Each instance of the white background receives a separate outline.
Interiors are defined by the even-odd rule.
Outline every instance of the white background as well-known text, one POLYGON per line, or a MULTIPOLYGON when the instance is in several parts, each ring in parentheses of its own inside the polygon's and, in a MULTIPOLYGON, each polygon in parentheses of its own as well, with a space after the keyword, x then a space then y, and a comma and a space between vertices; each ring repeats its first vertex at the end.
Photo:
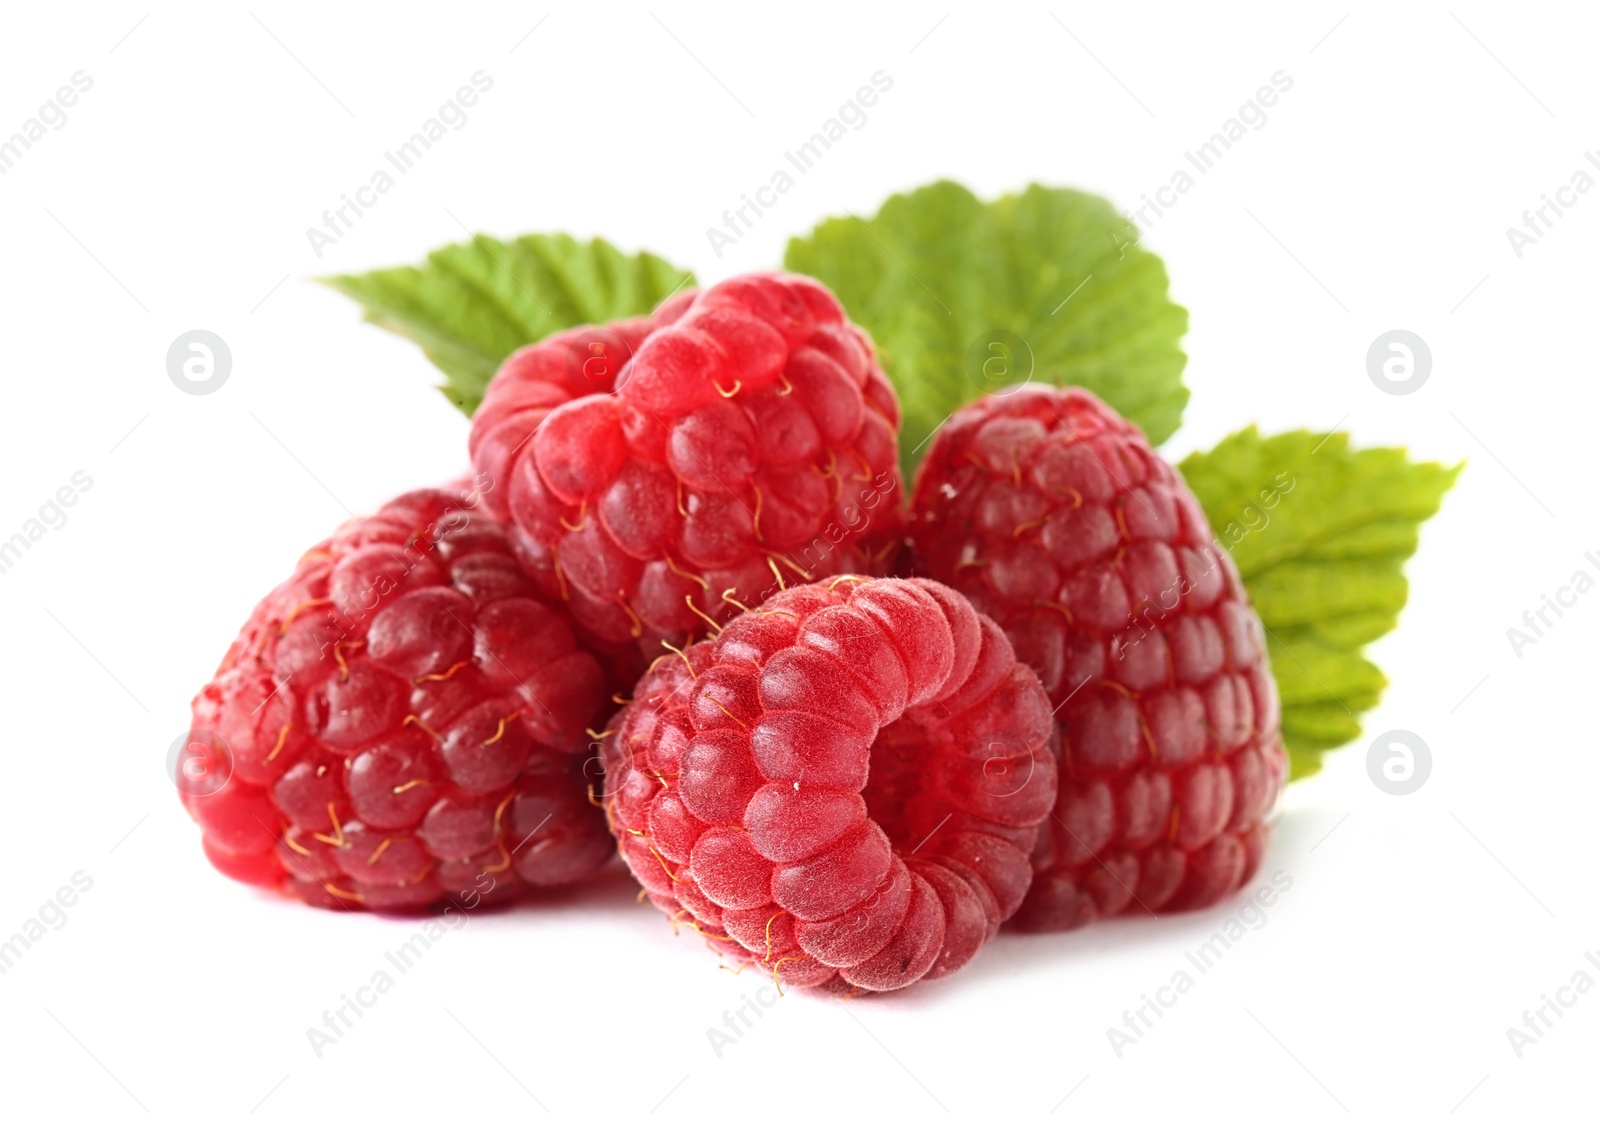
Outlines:
POLYGON ((94 86, 0 181, 0 293, 5 403, 0 425, 0 539, 81 469, 94 486, 0 583, 4 752, 0 794, 0 934, 10 934, 80 868, 94 886, 0 981, 0 1107, 9 1122, 284 1122, 583 1119, 916 1121, 1265 1119, 1505 1122, 1587 1107, 1600 1014, 1595 990, 1518 1059, 1505 1034, 1600 948, 1594 878, 1596 593, 1517 658, 1505 632, 1600 549, 1585 447, 1595 435, 1594 263, 1600 192, 1589 194, 1519 260, 1504 234, 1600 148, 1593 79, 1594 16, 1577 6, 1185 5, 938 6, 682 4, 646 9, 290 4, 259 5, 11 5, 0 33, 0 134, 9 134, 78 69, 94 86), (951 175, 987 197, 1040 179, 1136 204, 1279 69, 1294 88, 1148 235, 1191 314, 1188 421, 1167 449, 1175 458, 1247 423, 1329 430, 1468 466, 1409 568, 1414 591, 1398 632, 1371 650, 1393 684, 1360 740, 1286 795, 1265 867, 1294 880, 1266 919, 1120 1059, 1106 1035, 1236 908, 1040 937, 1003 936, 957 977, 887 998, 844 1003, 790 994, 719 1059, 705 1032, 754 988, 634 899, 624 873, 552 903, 468 918, 319 1060, 304 1032, 375 971, 415 924, 312 910, 226 881, 208 868, 162 764, 188 706, 254 602, 340 520, 464 469, 466 422, 432 389, 436 376, 417 349, 370 326, 312 275, 408 262, 466 233, 562 230, 652 249, 710 279, 778 262, 786 237, 846 208, 869 215, 888 193, 951 175), (454 132, 320 260, 304 233, 480 68, 495 84, 454 132), (895 86, 751 234, 718 260, 704 233, 880 68, 895 86), (1418 732, 1433 749, 1433 775, 1410 797, 1382 794, 1367 777, 1366 743, 1391 727, 1418 732), (1400 326, 1428 340, 1435 370, 1417 394, 1392 397, 1368 380, 1364 354, 1376 334, 1400 326), (167 345, 194 327, 226 338, 235 367, 217 394, 184 395, 165 372, 167 345))

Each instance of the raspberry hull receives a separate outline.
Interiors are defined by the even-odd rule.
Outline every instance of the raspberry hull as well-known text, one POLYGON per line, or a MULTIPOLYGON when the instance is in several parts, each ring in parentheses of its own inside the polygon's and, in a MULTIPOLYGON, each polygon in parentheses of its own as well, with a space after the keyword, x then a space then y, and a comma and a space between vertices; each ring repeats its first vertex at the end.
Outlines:
POLYGON ((601 670, 592 656, 577 649, 563 614, 542 602, 518 566, 501 525, 480 513, 460 491, 424 490, 404 495, 307 552, 291 577, 258 605, 212 681, 195 697, 187 750, 207 771, 197 777, 194 761, 180 762, 177 780, 184 803, 203 829, 206 855, 224 874, 247 883, 288 889, 313 905, 415 911, 452 898, 476 903, 583 878, 606 861, 613 849, 601 812, 589 803, 583 780, 587 727, 605 704, 601 670))
POLYGON ((1237 889, 1258 867, 1267 838, 1266 820, 1286 774, 1278 701, 1261 631, 1228 553, 1214 539, 1205 515, 1177 472, 1150 447, 1139 430, 1084 390, 1025 386, 963 408, 940 430, 918 475, 911 517, 914 571, 952 584, 1001 625, 1021 658, 1037 671, 1058 713, 1062 762, 1059 798, 1033 857, 1037 876, 1012 926, 1041 931, 1071 929, 1099 917, 1205 907, 1237 889))
POLYGON ((870 341, 821 284, 796 276, 756 273, 670 299, 650 318, 556 334, 511 356, 491 383, 473 423, 470 447, 479 477, 499 484, 486 498, 491 511, 515 524, 520 557, 547 597, 565 603, 591 645, 609 658, 614 688, 628 688, 665 639, 680 646, 792 583, 849 572, 874 572, 898 540, 901 487, 897 466, 898 401, 875 359, 870 341))
POLYGON ((657 661, 606 736, 607 807, 622 855, 655 904, 675 920, 696 928, 719 955, 760 966, 782 984, 885 991, 948 974, 966 963, 1020 905, 1031 875, 1028 857, 1057 792, 1048 702, 1036 676, 1017 660, 1002 632, 950 588, 926 581, 852 577, 788 589, 728 625, 717 637, 657 661))

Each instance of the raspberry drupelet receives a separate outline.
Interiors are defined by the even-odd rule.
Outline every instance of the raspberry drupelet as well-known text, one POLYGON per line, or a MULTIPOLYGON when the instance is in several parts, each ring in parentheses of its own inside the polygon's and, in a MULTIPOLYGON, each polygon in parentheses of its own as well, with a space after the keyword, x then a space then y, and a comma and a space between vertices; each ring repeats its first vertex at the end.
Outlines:
POLYGON ((590 800, 585 784, 586 730, 605 709, 602 672, 593 656, 576 648, 565 614, 541 600, 515 560, 503 526, 476 509, 476 497, 459 491, 421 490, 398 497, 372 516, 353 521, 301 558, 293 576, 258 604, 213 680, 195 698, 186 755, 199 757, 207 771, 177 773, 181 798, 202 829, 205 852, 217 869, 239 881, 291 891, 313 905, 413 911, 465 896, 469 905, 580 879, 602 865, 614 850, 601 812, 590 800))
POLYGON ((623 858, 659 909, 699 931, 718 954, 763 968, 782 984, 885 992, 950 973, 966 963, 1020 905, 1031 877, 1029 854, 1057 793, 1049 705, 1036 675, 1016 659, 1003 633, 956 592, 932 581, 845 577, 788 589, 729 623, 717 636, 657 661, 605 736, 607 807, 623 858))
POLYGON ((1034 853, 1035 880, 1012 926, 1043 931, 1074 928, 1099 917, 1206 907, 1235 890, 1255 872, 1265 847, 1268 817, 1286 773, 1278 699, 1261 631, 1228 552, 1214 539, 1204 512, 1176 471, 1152 449, 1138 429, 1083 389, 1024 386, 963 407, 940 429, 919 472, 910 517, 914 572, 951 584, 1002 626, 1021 658, 1037 671, 1056 711, 1062 756, 1059 799, 1034 853))
POLYGON ((786 586, 842 573, 879 573, 902 536, 897 445, 899 406, 866 334, 848 321, 832 293, 809 278, 774 273, 745 275, 669 299, 649 318, 560 333, 511 355, 491 383, 473 423, 470 444, 475 471, 498 484, 486 499, 491 511, 515 524, 520 558, 547 598, 565 603, 589 643, 609 661, 613 688, 626 690, 665 640, 681 646, 786 586))

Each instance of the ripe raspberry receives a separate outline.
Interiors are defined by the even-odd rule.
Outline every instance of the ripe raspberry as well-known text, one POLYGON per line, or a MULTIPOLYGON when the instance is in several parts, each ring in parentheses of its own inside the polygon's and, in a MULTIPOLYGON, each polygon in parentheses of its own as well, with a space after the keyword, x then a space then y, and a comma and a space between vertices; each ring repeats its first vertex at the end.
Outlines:
POLYGON ((1213 538, 1205 514, 1179 475, 1149 446, 1140 431, 1086 391, 1032 386, 986 398, 957 412, 939 432, 918 474, 911 518, 914 570, 954 585, 1001 625, 1021 658, 1036 670, 1058 713, 1062 762, 1059 799, 1033 858, 1037 876, 1013 925, 1030 930, 1061 930, 1120 913, 1207 907, 1240 886, 1257 868, 1267 839, 1266 820, 1286 772, 1278 699, 1259 624, 1228 554, 1213 538))
POLYGON ((787 590, 731 622, 717 637, 660 659, 638 686, 637 698, 614 717, 604 745, 609 815, 624 858, 655 904, 677 921, 687 917, 719 954, 758 964, 783 983, 885 991, 950 973, 963 965, 1020 905, 1031 875, 1028 854, 1057 791, 1048 703, 1036 676, 1017 660, 1000 630, 951 589, 929 581, 846 577, 787 590))
POLYGON ((415 910, 449 898, 500 899, 526 888, 572 882, 598 868, 613 852, 602 814, 588 802, 582 781, 586 729, 603 703, 602 674, 593 656, 577 650, 564 616, 541 601, 515 561, 503 526, 474 509, 472 498, 458 492, 423 490, 402 495, 368 518, 355 520, 302 557, 293 576, 259 603, 212 681, 195 698, 187 754, 201 757, 176 776, 184 802, 203 830, 206 854, 222 873, 247 883, 287 888, 314 905, 415 910))
POLYGON ((794 581, 876 569, 899 539, 898 403, 864 332, 847 321, 836 299, 813 279, 773 273, 742 276, 665 302, 652 318, 556 334, 509 357, 489 387, 470 434, 474 469, 498 485, 486 496, 491 512, 516 524, 521 559, 547 596, 564 602, 594 648, 613 656, 615 685, 628 688, 665 639, 681 646, 794 581))

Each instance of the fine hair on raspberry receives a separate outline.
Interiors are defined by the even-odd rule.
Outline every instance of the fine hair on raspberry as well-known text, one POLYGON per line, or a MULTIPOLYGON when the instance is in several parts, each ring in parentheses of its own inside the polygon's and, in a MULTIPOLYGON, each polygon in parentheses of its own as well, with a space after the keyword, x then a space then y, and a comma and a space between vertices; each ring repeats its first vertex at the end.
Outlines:
POLYGON ((1057 794, 1049 703, 1036 675, 1017 660, 1003 633, 956 592, 934 581, 845 577, 788 589, 727 624, 716 637, 659 658, 605 735, 606 805, 622 855, 654 904, 738 966, 756 964, 782 985, 885 992, 951 973, 971 959, 1021 903, 1031 876, 1029 855, 1057 794))
POLYGON ((1058 931, 1121 913, 1146 914, 1209 906, 1240 887, 1256 871, 1267 843, 1267 819, 1287 771, 1278 700, 1263 633, 1227 549, 1214 538, 1205 514, 1177 471, 1150 447, 1140 430, 1083 389, 1025 385, 963 407, 939 430, 918 473, 910 520, 915 572, 952 584, 1003 628, 1021 658, 1036 670, 1056 712, 1062 757, 1058 800, 1034 853, 1035 878, 1013 927, 1058 931))
POLYGON ((504 529, 461 490, 421 490, 403 495, 304 554, 291 577, 259 603, 213 679, 194 699, 189 747, 215 760, 203 786, 178 773, 181 798, 202 829, 205 852, 217 869, 242 882, 287 890, 316 905, 379 910, 416 910, 451 902, 465 907, 587 877, 613 854, 610 834, 585 788, 586 729, 605 708, 602 672, 593 656, 578 649, 563 611, 543 601, 517 564, 504 529))
POLYGON ((900 406, 865 332, 849 322, 834 295, 810 278, 767 272, 741 276, 669 299, 651 317, 558 333, 510 356, 492 381, 473 423, 470 445, 474 468, 504 486, 485 500, 492 512, 514 524, 521 560, 547 597, 567 607, 588 643, 606 659, 614 688, 627 689, 664 639, 680 646, 790 585, 844 573, 881 573, 902 536, 897 439, 900 406))

